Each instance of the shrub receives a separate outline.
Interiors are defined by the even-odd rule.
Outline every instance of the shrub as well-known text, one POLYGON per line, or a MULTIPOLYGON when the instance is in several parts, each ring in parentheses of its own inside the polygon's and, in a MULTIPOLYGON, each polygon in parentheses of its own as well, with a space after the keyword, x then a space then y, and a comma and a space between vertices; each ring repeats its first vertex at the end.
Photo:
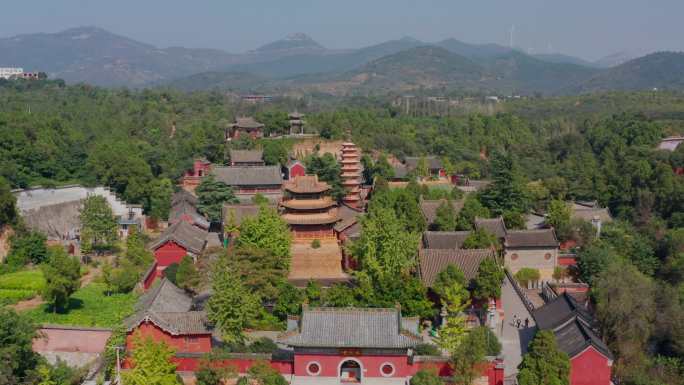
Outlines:
POLYGON ((277 350, 278 348, 277 344, 272 340, 267 337, 261 337, 256 340, 249 345, 249 351, 255 353, 271 353, 277 350))
POLYGON ((321 247, 321 243, 320 240, 316 239, 314 239, 311 244, 311 246, 313 249, 317 249, 321 247))
POLYGON ((165 269, 164 268, 163 274, 166 278, 172 282, 172 283, 177 284, 177 274, 179 266, 179 264, 175 263, 174 263, 170 265, 165 269))
POLYGON ((522 286, 527 286, 529 282, 533 282, 539 280, 540 276, 540 273, 538 269, 530 268, 521 268, 515 275, 515 277, 522 286))
POLYGON ((418 345, 413 349, 415 350, 415 354, 421 356, 441 356, 442 354, 440 350, 437 346, 432 344, 423 343, 418 345))

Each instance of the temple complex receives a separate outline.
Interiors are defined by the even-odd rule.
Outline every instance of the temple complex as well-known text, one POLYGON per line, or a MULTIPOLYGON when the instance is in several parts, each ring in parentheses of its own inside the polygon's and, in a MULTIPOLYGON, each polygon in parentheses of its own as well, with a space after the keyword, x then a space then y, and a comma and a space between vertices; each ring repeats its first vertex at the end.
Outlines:
POLYGON ((361 165, 359 152, 355 144, 350 142, 346 142, 342 144, 341 174, 342 184, 347 194, 343 198, 343 202, 348 205, 355 208, 361 207, 361 165))
POLYGON ((295 239, 320 239, 335 239, 335 234, 333 228, 338 219, 337 204, 330 196, 330 185, 324 182, 319 181, 317 175, 305 175, 296 177, 292 180, 283 184, 285 195, 280 205, 284 210, 282 217, 289 225, 295 239))

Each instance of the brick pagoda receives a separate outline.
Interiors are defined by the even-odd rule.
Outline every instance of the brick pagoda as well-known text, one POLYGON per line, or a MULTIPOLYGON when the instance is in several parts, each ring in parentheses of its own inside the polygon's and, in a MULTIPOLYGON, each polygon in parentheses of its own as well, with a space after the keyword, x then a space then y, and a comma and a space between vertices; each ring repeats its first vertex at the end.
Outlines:
POLYGON ((346 195, 343 198, 343 202, 350 207, 359 208, 361 205, 361 165, 359 152, 355 144, 350 142, 346 142, 342 144, 341 175, 342 184, 346 191, 346 195))

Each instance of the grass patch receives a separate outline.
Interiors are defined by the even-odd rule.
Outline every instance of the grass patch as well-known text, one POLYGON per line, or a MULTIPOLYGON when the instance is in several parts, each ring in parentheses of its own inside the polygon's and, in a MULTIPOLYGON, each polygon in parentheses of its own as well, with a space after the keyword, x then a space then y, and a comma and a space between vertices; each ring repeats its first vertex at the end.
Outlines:
POLYGON ((43 289, 45 282, 42 272, 39 270, 25 270, 16 272, 0 275, 0 289, 6 289, 29 290, 39 291, 43 289))
POLYGON ((5 305, 14 304, 20 301, 30 299, 38 295, 42 290, 45 284, 41 270, 23 270, 21 271, 0 275, 0 305, 5 305))
POLYGON ((52 324, 82 326, 113 327, 120 325, 122 320, 133 312, 133 308, 138 296, 134 293, 122 294, 115 294, 108 296, 104 295, 105 285, 98 283, 93 283, 80 289, 71 296, 68 312, 60 313, 53 313, 51 308, 46 304, 25 313, 30 319, 39 324, 52 324))

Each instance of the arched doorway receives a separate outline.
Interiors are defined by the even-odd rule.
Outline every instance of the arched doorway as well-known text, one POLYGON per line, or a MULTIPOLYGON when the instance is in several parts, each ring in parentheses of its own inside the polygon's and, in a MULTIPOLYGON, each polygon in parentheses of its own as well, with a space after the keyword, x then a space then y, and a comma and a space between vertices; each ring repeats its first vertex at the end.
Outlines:
POLYGON ((354 359, 347 359, 340 364, 339 375, 341 382, 346 383, 361 383, 362 379, 362 367, 360 362, 354 359))

